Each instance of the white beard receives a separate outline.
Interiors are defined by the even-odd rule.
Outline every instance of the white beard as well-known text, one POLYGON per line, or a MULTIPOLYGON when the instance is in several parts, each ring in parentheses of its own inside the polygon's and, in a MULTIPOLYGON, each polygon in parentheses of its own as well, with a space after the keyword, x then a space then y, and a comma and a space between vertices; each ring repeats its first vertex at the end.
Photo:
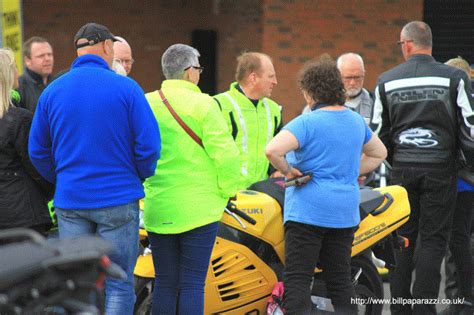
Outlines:
POLYGON ((359 94, 362 88, 349 88, 351 89, 346 89, 346 96, 350 98, 351 98, 359 94))

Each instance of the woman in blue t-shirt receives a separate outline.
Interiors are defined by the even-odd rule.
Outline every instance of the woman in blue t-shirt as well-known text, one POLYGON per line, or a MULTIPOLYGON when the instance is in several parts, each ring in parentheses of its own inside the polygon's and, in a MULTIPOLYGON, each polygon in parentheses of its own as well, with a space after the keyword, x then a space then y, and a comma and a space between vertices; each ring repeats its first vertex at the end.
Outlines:
POLYGON ((334 306, 336 313, 347 314, 357 313, 357 304, 351 304, 351 298, 356 296, 351 280, 350 268, 351 248, 355 231, 360 221, 358 205, 359 195, 358 176, 377 168, 386 156, 386 149, 380 140, 370 129, 360 115, 344 107, 344 88, 339 71, 333 61, 323 56, 319 61, 308 64, 301 72, 299 82, 303 95, 312 111, 293 120, 267 145, 266 154, 271 163, 289 180, 306 173, 312 173, 312 179, 305 185, 289 187, 286 191, 284 219, 285 225, 285 262, 284 279, 285 291, 283 304, 287 314, 309 314, 311 306, 310 287, 315 266, 318 261, 324 271, 328 293, 334 306))

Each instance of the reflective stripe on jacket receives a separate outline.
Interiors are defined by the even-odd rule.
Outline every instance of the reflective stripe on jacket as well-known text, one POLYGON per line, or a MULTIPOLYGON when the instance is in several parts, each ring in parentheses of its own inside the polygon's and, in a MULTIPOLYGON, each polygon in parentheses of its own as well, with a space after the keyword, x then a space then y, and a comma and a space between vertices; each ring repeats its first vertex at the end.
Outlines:
POLYGON ((260 99, 256 107, 244 94, 237 89, 238 82, 235 82, 230 85, 230 89, 226 92, 214 96, 221 108, 223 116, 234 139, 240 152, 241 170, 241 175, 240 188, 246 188, 256 182, 267 178, 269 163, 264 153, 266 145, 272 139, 281 123, 281 107, 275 102, 267 98, 260 99))

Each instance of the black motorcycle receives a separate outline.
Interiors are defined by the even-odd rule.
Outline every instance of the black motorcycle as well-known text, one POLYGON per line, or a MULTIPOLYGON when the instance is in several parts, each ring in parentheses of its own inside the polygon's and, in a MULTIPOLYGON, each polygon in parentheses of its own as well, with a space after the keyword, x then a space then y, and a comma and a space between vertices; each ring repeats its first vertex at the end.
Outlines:
POLYGON ((108 242, 96 236, 83 236, 75 238, 60 240, 47 240, 42 236, 34 231, 26 229, 11 229, 0 232, 0 314, 104 314, 104 285, 105 277, 124 278, 125 274, 121 268, 111 262, 106 255, 112 252, 113 248, 108 242))

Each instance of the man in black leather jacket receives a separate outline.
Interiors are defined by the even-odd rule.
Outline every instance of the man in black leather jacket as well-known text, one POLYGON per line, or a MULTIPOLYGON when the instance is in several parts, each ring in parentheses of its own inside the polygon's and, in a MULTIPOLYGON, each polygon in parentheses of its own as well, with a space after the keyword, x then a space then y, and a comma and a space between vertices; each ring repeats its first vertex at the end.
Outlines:
MULTIPOLYGON (((375 101, 372 122, 376 126, 380 137, 388 149, 393 168, 391 182, 407 188, 411 209, 411 216, 408 222, 399 229, 399 233, 409 239, 410 244, 408 248, 396 254, 396 269, 391 273, 390 284, 392 297, 397 298, 434 299, 438 298, 440 279, 440 266, 446 251, 453 216, 456 193, 456 162, 460 130, 464 127, 464 133, 474 142, 474 114, 468 77, 463 71, 437 62, 432 57, 432 36, 430 27, 423 22, 413 21, 404 26, 401 32, 399 44, 406 62, 384 73, 379 77, 375 91, 375 101), (415 268, 415 280, 411 292, 412 269, 415 268)), ((392 303, 391 308, 393 314, 436 314, 436 300, 424 300, 425 303, 404 305, 392 303)))

